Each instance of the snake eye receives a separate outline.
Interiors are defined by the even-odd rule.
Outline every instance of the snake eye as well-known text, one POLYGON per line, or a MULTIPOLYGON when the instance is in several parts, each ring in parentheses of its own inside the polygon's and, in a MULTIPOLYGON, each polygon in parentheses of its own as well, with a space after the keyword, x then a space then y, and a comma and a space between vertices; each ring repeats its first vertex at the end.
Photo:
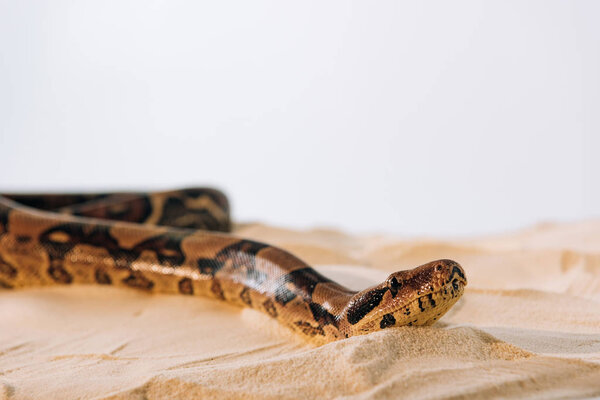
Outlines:
POLYGON ((443 265, 439 264, 435 267, 435 271, 440 272, 442 270, 442 266, 443 265))

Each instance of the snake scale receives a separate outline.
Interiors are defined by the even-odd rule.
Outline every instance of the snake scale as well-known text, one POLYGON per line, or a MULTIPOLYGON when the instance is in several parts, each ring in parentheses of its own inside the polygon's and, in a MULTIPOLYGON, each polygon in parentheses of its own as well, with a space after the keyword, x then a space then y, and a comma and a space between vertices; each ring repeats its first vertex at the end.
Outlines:
POLYGON ((462 266, 451 260, 437 260, 409 270, 392 273, 383 283, 358 292, 349 289, 323 276, 297 257, 277 247, 231 236, 228 199, 219 191, 207 188, 193 188, 163 192, 141 193, 61 194, 6 194, 0 197, 0 288, 9 289, 38 285, 61 284, 95 284, 131 287, 151 292, 175 293, 206 296, 262 311, 311 341, 321 344, 394 326, 433 324, 462 296, 467 281, 462 266))

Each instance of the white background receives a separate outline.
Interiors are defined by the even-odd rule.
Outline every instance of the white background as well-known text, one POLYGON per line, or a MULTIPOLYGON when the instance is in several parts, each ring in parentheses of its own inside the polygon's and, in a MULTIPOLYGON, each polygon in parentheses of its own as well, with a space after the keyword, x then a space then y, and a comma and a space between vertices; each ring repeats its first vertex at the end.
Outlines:
POLYGON ((359 232, 389 232, 424 235, 464 235, 510 230, 543 221, 576 220, 600 215, 600 2, 572 1, 415 2, 369 1, 50 1, 0 0, 0 191, 169 188, 202 184, 215 184, 230 195, 236 220, 257 220, 293 227, 332 226, 359 232))

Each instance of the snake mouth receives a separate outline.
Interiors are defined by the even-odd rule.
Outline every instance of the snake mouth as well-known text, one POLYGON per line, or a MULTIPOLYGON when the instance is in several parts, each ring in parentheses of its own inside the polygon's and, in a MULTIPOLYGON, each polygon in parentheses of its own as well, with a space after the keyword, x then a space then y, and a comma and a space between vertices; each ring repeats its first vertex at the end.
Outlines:
POLYGON ((400 325, 417 326, 425 326, 433 324, 443 316, 450 308, 462 295, 467 281, 458 276, 455 276, 438 289, 416 297, 398 309, 396 315, 397 321, 403 321, 400 325), (403 310, 411 310, 411 312, 406 312, 403 310))
POLYGON ((418 296, 409 302, 406 306, 410 306, 412 304, 422 304, 422 300, 429 298, 433 295, 434 296, 442 294, 446 295, 450 294, 450 298, 459 298, 462 294, 464 289, 467 284, 466 276, 463 271, 455 267, 455 268, 452 272, 452 277, 442 286, 437 289, 425 294, 418 296))

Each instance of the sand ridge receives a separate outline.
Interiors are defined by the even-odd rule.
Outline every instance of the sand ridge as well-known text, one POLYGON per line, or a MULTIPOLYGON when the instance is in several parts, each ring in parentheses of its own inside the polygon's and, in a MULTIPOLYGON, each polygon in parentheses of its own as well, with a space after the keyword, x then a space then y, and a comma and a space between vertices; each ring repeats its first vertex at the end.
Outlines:
POLYGON ((382 279, 393 270, 411 267, 436 258, 454 258, 466 268, 470 283, 462 299, 439 323, 427 328, 396 328, 316 347, 304 343, 263 314, 207 299, 170 295, 149 295, 131 290, 91 286, 36 288, 17 291, 0 291, 0 400, 41 398, 137 399, 186 398, 276 399, 337 398, 357 399, 374 398, 586 398, 600 395, 600 221, 586 221, 581 223, 544 225, 511 234, 461 240, 402 239, 386 236, 359 237, 329 230, 300 232, 254 224, 239 226, 236 234, 282 246, 346 285, 357 288, 382 279))

